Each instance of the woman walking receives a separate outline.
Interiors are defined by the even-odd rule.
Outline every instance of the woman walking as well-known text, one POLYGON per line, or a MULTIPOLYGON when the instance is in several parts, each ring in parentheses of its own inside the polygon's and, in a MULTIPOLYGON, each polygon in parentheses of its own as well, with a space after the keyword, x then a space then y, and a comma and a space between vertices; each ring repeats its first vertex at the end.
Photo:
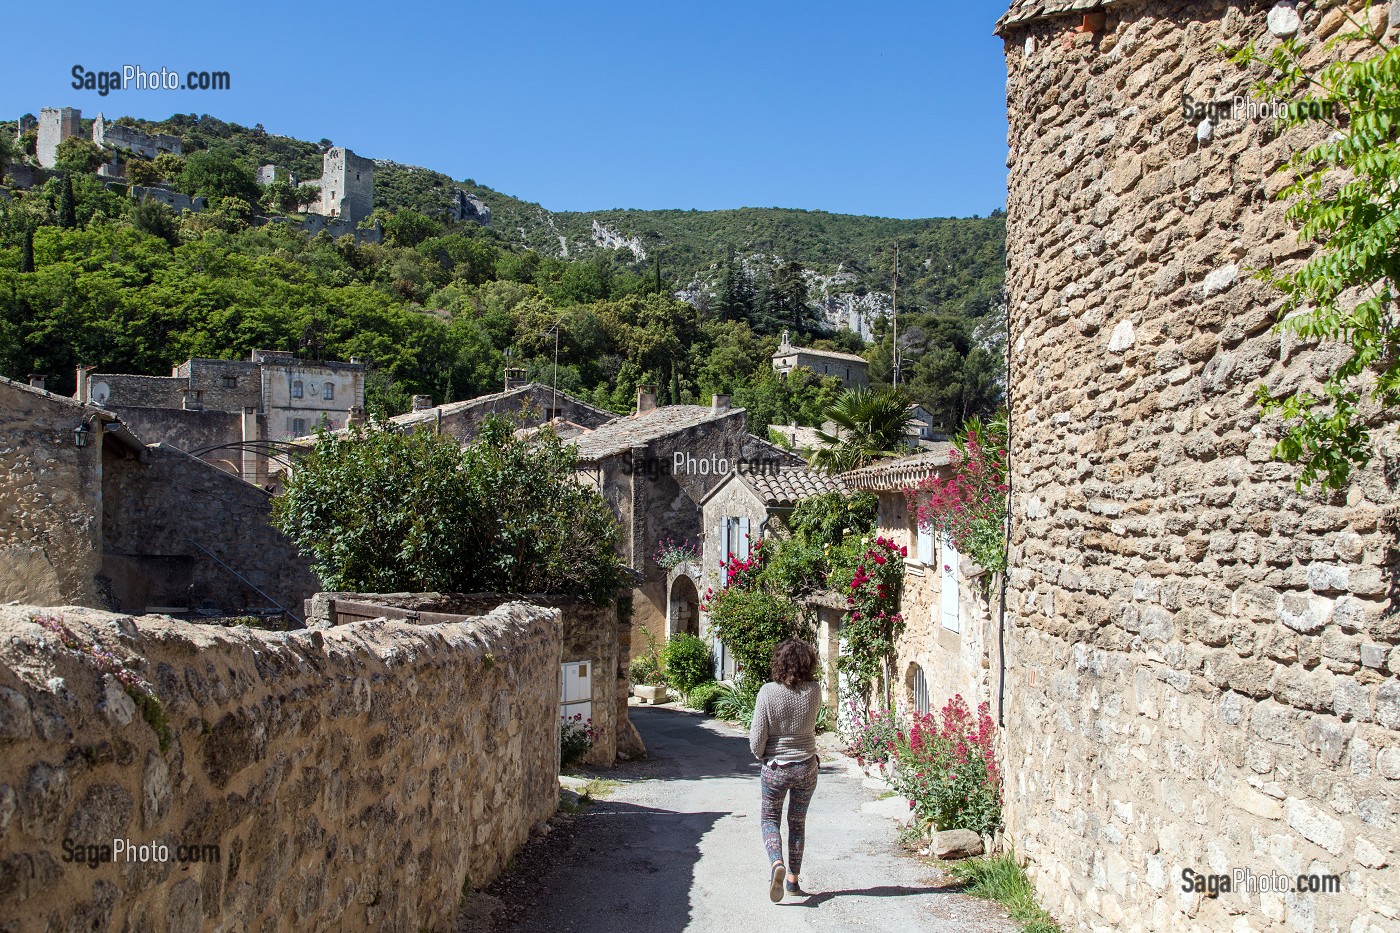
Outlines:
POLYGON ((816 754, 815 725, 821 700, 819 684, 814 680, 818 659, 814 649, 799 639, 788 639, 774 650, 771 672, 772 681, 762 687, 757 697, 750 737, 750 748, 761 763, 761 829, 770 864, 770 899, 777 904, 786 893, 806 896, 799 883, 805 838, 806 813, 818 779, 819 760, 816 754), (788 802, 788 861, 783 863, 780 825, 785 797, 788 802))

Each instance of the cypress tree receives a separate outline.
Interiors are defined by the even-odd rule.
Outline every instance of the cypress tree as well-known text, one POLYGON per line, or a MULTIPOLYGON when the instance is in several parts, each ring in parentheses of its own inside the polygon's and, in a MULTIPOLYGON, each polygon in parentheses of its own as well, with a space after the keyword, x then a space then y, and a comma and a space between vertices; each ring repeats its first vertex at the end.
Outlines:
POLYGON ((58 211, 60 228, 71 229, 77 226, 75 198, 70 177, 66 172, 61 178, 58 211))

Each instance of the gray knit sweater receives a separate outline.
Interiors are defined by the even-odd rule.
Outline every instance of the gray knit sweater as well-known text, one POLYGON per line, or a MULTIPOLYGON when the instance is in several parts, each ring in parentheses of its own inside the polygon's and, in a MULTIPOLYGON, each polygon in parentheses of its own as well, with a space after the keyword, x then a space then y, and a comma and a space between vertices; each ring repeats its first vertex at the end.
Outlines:
POLYGON ((766 683, 758 694, 750 736, 750 746, 754 755, 766 764, 799 762, 816 755, 815 725, 821 701, 820 685, 816 681, 799 684, 795 689, 773 682, 766 683))

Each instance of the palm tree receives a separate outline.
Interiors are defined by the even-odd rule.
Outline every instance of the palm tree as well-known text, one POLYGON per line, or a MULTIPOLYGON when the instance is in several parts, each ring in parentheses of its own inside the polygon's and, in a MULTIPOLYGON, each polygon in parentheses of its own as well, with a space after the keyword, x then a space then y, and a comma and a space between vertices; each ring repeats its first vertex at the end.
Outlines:
POLYGON ((881 457, 899 455, 904 445, 904 434, 913 421, 908 401, 897 389, 884 387, 873 391, 863 388, 848 390, 823 413, 824 420, 835 424, 834 433, 817 432, 822 445, 812 452, 811 465, 820 471, 833 474, 861 467, 881 457))

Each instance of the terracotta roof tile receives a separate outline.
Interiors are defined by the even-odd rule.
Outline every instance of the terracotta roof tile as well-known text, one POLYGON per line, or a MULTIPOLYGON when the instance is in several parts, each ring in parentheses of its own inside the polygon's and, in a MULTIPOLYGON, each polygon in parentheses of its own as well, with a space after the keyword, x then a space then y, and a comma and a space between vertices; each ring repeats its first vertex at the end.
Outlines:
POLYGON ((834 491, 847 491, 841 478, 813 472, 805 467, 779 469, 776 473, 764 472, 740 474, 740 478, 756 493, 765 506, 790 507, 804 499, 834 491))
POLYGON ((928 451, 910 456, 880 462, 842 474, 841 478, 851 490, 892 491, 913 486, 940 468, 948 465, 952 445, 948 443, 933 443, 928 451))

